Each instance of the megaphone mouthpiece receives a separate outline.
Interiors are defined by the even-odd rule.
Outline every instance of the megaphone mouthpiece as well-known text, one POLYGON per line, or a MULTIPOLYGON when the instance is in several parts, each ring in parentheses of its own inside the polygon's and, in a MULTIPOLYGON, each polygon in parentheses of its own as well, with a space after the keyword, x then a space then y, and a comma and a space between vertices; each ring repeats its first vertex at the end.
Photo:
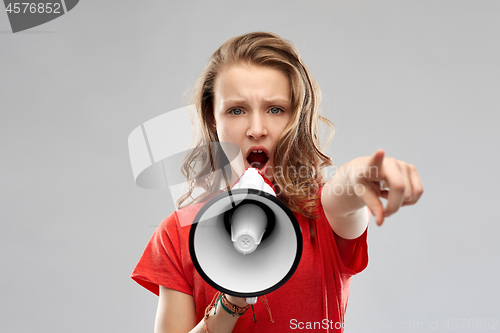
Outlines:
POLYGON ((255 251, 260 243, 265 232, 268 222, 267 214, 257 205, 249 203, 236 207, 231 217, 231 239, 236 250, 244 255, 249 254, 255 251))

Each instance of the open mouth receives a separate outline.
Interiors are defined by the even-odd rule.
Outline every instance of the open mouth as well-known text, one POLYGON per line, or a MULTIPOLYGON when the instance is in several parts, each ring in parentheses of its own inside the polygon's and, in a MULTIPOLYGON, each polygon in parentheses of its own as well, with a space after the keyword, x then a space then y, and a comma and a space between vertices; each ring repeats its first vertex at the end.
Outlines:
POLYGON ((254 150, 250 152, 251 153, 247 156, 247 160, 250 166, 250 167, 259 169, 260 170, 264 167, 269 159, 266 153, 262 150, 254 150))

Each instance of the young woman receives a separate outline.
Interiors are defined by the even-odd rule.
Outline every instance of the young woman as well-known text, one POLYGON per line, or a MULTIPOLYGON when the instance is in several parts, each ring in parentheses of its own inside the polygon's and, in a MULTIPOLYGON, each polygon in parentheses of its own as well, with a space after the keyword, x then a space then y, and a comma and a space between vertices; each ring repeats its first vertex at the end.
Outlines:
POLYGON ((365 269, 368 260, 366 238, 370 211, 374 214, 378 225, 402 206, 416 203, 424 190, 415 166, 384 156, 384 150, 378 150, 371 156, 357 158, 340 167, 329 181, 323 179, 321 169, 332 162, 321 150, 318 133, 319 119, 331 125, 329 121, 319 115, 320 89, 302 61, 295 47, 275 34, 257 32, 231 38, 213 54, 198 81, 193 98, 201 124, 198 146, 186 159, 183 169, 190 185, 190 191, 178 202, 179 206, 192 196, 196 187, 203 188, 203 193, 190 203, 163 221, 154 234, 132 275, 133 280, 160 296, 154 332, 288 332, 292 329, 311 329, 315 331, 342 332, 351 276, 365 269), (221 188, 221 177, 206 177, 208 171, 216 169, 219 163, 207 157, 206 147, 209 142, 227 142, 237 145, 246 159, 246 165, 258 168, 273 184, 279 197, 294 213, 301 227, 303 238, 303 253, 299 266, 290 280, 277 290, 266 295, 270 312, 263 301, 254 306, 256 324, 251 313, 242 314, 248 307, 245 299, 225 295, 224 299, 217 298, 217 311, 212 305, 217 291, 205 283, 193 267, 188 248, 189 226, 182 227, 179 222, 179 212, 186 218, 194 218, 204 201, 221 188), (381 197, 388 199, 386 207, 380 202, 381 197))

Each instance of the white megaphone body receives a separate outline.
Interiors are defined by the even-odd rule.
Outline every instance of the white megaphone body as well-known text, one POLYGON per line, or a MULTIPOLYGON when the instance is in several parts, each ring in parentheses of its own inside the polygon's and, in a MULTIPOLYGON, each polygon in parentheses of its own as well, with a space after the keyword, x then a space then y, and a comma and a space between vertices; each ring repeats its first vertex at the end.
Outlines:
POLYGON ((300 227, 292 211, 277 198, 271 183, 254 168, 248 168, 232 190, 220 194, 208 201, 197 214, 191 227, 189 241, 190 254, 195 268, 204 280, 214 288, 229 295, 246 298, 249 304, 255 303, 258 297, 278 289, 293 275, 300 261, 302 253, 302 236, 300 227))

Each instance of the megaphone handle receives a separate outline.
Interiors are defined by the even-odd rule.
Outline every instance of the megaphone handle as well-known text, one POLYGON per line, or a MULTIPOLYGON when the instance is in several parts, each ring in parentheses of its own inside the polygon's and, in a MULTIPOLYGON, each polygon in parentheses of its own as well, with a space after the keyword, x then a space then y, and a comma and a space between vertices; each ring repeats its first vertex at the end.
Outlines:
POLYGON ((246 298, 246 302, 249 304, 256 304, 257 300, 257 297, 249 297, 251 298, 246 298))

